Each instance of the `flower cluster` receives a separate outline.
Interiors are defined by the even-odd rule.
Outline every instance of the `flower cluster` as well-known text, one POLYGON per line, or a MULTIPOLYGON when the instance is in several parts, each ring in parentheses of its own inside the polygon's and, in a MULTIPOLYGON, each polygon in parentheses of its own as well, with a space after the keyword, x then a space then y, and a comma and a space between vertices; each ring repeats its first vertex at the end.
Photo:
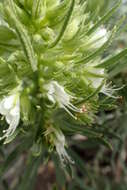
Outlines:
MULTIPOLYGON (((54 115, 57 114, 63 113, 62 118, 66 115, 70 118, 71 115, 75 122, 81 122, 84 124, 90 124, 94 114, 99 106, 99 98, 98 94, 102 93, 114 98, 113 91, 104 81, 106 81, 106 71, 105 67, 97 67, 104 61, 100 54, 108 45, 114 31, 110 31, 104 26, 103 21, 105 17, 103 19, 97 18, 97 22, 91 19, 92 13, 86 11, 88 1, 72 0, 46 0, 42 1, 8 0, 0 1, 0 31, 2 36, 0 36, 0 43, 2 44, 0 52, 0 114, 4 116, 9 126, 7 130, 3 130, 3 135, 0 139, 3 140, 13 135, 21 120, 21 125, 24 129, 26 122, 33 127, 25 129, 29 134, 33 129, 34 133, 38 125, 38 131, 48 131, 46 123, 52 122, 52 129, 54 136, 52 142, 62 162, 63 162, 63 159, 70 161, 70 159, 65 149, 65 140, 64 133, 61 129, 61 122, 57 123, 57 128, 55 128, 56 122, 54 115), (20 91, 16 90, 19 83, 22 84, 20 91), (47 106, 47 99, 53 106, 47 106), (90 96, 94 93, 94 97, 90 96), (24 114, 25 116, 25 123, 24 120, 24 114)), ((42 144, 45 140, 45 136, 41 133, 36 137, 43 139, 42 144)), ((52 133, 48 133, 48 137, 52 136, 52 133)), ((35 138, 34 134, 31 138, 35 138)))

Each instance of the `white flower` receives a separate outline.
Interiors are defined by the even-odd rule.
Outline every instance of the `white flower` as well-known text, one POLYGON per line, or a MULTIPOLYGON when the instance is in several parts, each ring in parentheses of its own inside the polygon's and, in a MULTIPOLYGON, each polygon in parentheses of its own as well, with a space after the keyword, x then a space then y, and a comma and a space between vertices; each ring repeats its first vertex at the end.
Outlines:
POLYGON ((99 48, 105 44, 103 43, 106 43, 109 37, 109 32, 108 34, 107 30, 103 27, 98 29, 90 36, 89 43, 91 44, 91 48, 99 48))
POLYGON ((120 98, 117 96, 112 95, 116 92, 114 91, 117 91, 123 88, 125 86, 119 87, 121 88, 116 88, 116 87, 111 85, 111 83, 108 83, 104 82, 105 78, 105 69, 103 68, 99 68, 95 67, 99 64, 97 63, 101 61, 97 59, 96 61, 92 63, 86 64, 85 68, 88 74, 87 77, 88 84, 92 86, 92 87, 96 89, 100 87, 102 84, 103 82, 103 85, 100 90, 100 93, 104 93, 103 94, 113 98, 120 98))
POLYGON ((91 74, 91 77, 89 77, 90 82, 91 82, 93 87, 97 89, 102 83, 104 79, 104 75, 105 71, 103 68, 96 68, 92 67, 94 68, 91 67, 91 73, 93 73, 93 78, 91 74), (94 78, 94 74, 99 75, 97 76, 95 76, 94 78), (100 77, 98 76, 100 75, 100 77))
POLYGON ((59 107, 63 108, 72 116, 76 119, 73 115, 69 110, 69 109, 76 112, 80 112, 80 113, 82 112, 81 109, 76 108, 71 102, 71 99, 75 98, 65 92, 64 87, 60 85, 59 85, 57 81, 51 81, 49 84, 45 85, 45 89, 49 92, 48 93, 47 95, 49 99, 53 104, 58 103, 59 107))
POLYGON ((9 125, 8 129, 3 131, 4 134, 1 138, 0 136, 0 140, 6 138, 7 138, 12 135, 15 131, 17 126, 18 126, 20 118, 20 102, 19 93, 15 93, 15 94, 10 95, 4 98, 0 101, 0 114, 4 116, 5 116, 6 121, 9 125))
MULTIPOLYGON (((89 78, 89 80, 93 87, 94 88, 96 89, 99 88, 104 80, 104 74, 105 72, 103 68, 93 68, 91 69, 93 74, 96 73, 94 74, 100 75, 100 77, 96 76, 98 77, 94 77, 94 76, 89 78)), ((112 95, 116 92, 114 91, 117 91, 123 88, 123 86, 119 88, 115 88, 115 86, 111 86, 111 83, 106 84, 105 82, 104 84, 100 90, 100 92, 110 97, 115 98, 119 98, 119 97, 112 95)))
POLYGON ((65 141, 65 137, 61 131, 55 130, 55 137, 56 137, 54 141, 54 144, 56 148, 56 150, 58 154, 62 164, 66 161, 72 163, 74 163, 71 159, 67 153, 65 149, 66 142, 65 141))
POLYGON ((115 84, 114 86, 111 86, 111 83, 107 83, 109 84, 104 84, 101 90, 102 93, 112 98, 116 98, 115 99, 119 98, 119 96, 116 96, 112 95, 116 92, 114 91, 118 91, 122 89, 123 88, 125 87, 123 86, 119 88, 115 88, 115 84))
POLYGON ((62 166, 63 166, 65 165, 63 164, 68 162, 73 164, 74 162, 69 156, 67 152, 66 151, 65 147, 66 145, 65 137, 61 130, 59 130, 53 127, 50 127, 46 130, 45 135, 46 137, 47 135, 49 139, 51 136, 52 141, 51 139, 52 145, 56 148, 56 152, 58 153, 62 166))

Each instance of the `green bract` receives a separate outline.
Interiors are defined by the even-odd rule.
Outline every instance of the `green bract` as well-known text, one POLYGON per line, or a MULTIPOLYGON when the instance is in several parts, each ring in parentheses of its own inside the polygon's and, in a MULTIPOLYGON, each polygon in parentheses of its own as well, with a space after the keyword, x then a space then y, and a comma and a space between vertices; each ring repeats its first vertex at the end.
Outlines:
POLYGON ((37 155, 41 154, 42 145, 45 145, 50 152, 55 148, 58 153, 62 163, 71 160, 65 149, 66 142, 63 134, 68 131, 70 135, 78 133, 90 137, 94 137, 102 138, 100 134, 89 127, 94 121, 95 115, 99 109, 99 106, 103 104, 105 100, 115 96, 113 95, 114 91, 106 81, 107 75, 106 69, 108 65, 118 61, 121 55, 125 54, 127 50, 110 58, 104 58, 104 51, 111 43, 116 32, 120 25, 120 21, 113 29, 109 29, 103 24, 109 19, 120 3, 119 1, 114 7, 101 17, 92 18, 91 9, 87 10, 90 5, 87 0, 33 0, 3 0, 0 4, 0 94, 0 111, 1 115, 5 116, 5 123, 1 127, 1 138, 5 144, 11 141, 18 134, 23 138, 31 139, 32 152, 37 155), (14 102, 14 98, 18 94, 18 98, 14 102), (98 95, 102 94, 101 99, 98 95), (18 121, 14 118, 18 117, 18 121), (36 151, 39 150, 39 154, 36 151))

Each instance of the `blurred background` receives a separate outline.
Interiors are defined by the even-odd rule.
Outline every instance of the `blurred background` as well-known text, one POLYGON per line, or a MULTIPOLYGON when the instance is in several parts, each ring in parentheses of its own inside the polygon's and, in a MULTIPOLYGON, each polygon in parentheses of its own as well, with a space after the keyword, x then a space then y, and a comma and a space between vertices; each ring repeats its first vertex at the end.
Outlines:
MULTIPOLYGON (((125 57, 115 66, 110 68, 108 72, 110 78, 116 86, 125 86, 118 92, 120 97, 116 104, 118 105, 109 111, 102 111, 98 113, 97 122, 98 126, 102 126, 111 131, 113 135, 109 139, 112 146, 110 148, 99 144, 98 142, 89 140, 79 135, 75 136, 70 143, 70 148, 68 151, 75 161, 75 165, 72 169, 68 168, 70 172, 70 176, 59 167, 57 160, 58 158, 53 155, 54 162, 50 161, 46 162, 40 166, 37 172, 37 178, 35 182, 34 190, 115 190, 127 190, 127 85, 127 57, 125 57), (120 139, 113 138, 114 134, 119 135, 120 139), (72 178, 70 177, 72 174, 72 178)), ((109 28, 120 20, 121 17, 125 17, 123 24, 120 28, 113 43, 110 47, 105 53, 106 55, 110 54, 114 54, 119 52, 123 49, 127 47, 127 0, 123 0, 120 7, 112 17, 108 23, 109 28)), ((15 167, 10 167, 9 164, 12 164, 13 157, 17 155, 14 153, 11 155, 7 164, 5 170, 10 169, 6 173, 3 180, 0 185, 0 190, 9 190, 9 183, 11 183, 11 187, 15 186, 17 180, 16 176, 23 171, 26 158, 27 152, 25 152, 15 161, 15 167)), ((104 11, 108 10, 113 5, 116 0, 89 0, 88 9, 93 11, 93 17, 95 13, 96 14, 103 15, 104 11)), ((25 182, 27 182, 28 178, 32 176, 30 183, 33 183, 33 178, 32 173, 29 177, 29 171, 25 177, 25 182)), ((11 148, 16 145, 10 145, 6 151, 11 153, 11 148)), ((2 159, 2 149, 1 151, 0 162, 2 159)), ((33 163, 37 160, 33 160, 33 163)))

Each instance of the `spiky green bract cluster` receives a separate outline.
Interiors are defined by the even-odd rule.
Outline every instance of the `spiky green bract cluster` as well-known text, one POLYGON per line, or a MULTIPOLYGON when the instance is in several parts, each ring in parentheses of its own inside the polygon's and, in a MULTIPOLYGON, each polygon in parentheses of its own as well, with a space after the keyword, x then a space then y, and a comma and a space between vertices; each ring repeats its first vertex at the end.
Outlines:
POLYGON ((11 141, 19 133, 25 138, 32 139, 31 146, 34 143, 32 150, 36 155, 40 154, 36 151, 41 150, 42 144, 51 150, 56 149, 62 161, 71 161, 65 149, 65 138, 63 133, 68 132, 70 134, 80 133, 89 137, 100 138, 104 135, 97 132, 93 132, 91 128, 85 126, 93 123, 99 106, 105 102, 99 100, 99 93, 113 97, 113 89, 106 84, 106 72, 105 68, 109 64, 110 60, 102 60, 103 52, 110 43, 120 23, 110 31, 104 27, 104 22, 109 19, 113 12, 118 7, 119 3, 101 18, 91 19, 92 12, 87 11, 87 1, 77 0, 24 0, 5 0, 0 2, 0 56, 1 54, 0 63, 0 113, 4 116, 9 128, 4 124, 1 128, 4 134, 1 133, 1 138, 5 144, 11 141))

